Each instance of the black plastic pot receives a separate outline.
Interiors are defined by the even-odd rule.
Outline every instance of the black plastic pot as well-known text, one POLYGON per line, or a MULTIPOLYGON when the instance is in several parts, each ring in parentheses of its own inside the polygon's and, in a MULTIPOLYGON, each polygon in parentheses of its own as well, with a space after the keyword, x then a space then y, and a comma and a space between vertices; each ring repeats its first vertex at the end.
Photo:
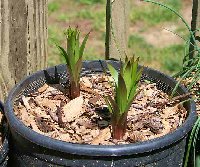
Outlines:
MULTIPOLYGON (((156 139, 138 143, 125 145, 105 146, 86 145, 78 144, 73 144, 53 139, 37 133, 24 125, 15 115, 13 111, 13 105, 14 101, 17 101, 20 96, 32 92, 40 87, 45 83, 60 83, 60 84, 68 82, 68 78, 66 76, 66 65, 60 65, 43 71, 40 71, 28 77, 18 84, 14 88, 10 93, 7 100, 5 109, 11 132, 12 142, 12 153, 11 161, 13 166, 29 167, 30 166, 44 167, 49 166, 59 166, 82 167, 103 167, 107 166, 128 167, 140 166, 144 167, 180 167, 182 166, 185 149, 186 139, 187 135, 191 129, 196 119, 195 103, 192 101, 185 102, 185 107, 189 113, 187 118, 184 124, 172 133, 156 139)), ((151 81, 156 83, 158 88, 169 93, 176 84, 175 80, 157 71, 148 68, 144 68, 142 79, 151 81)), ((106 66, 105 61, 89 61, 83 63, 83 75, 95 72, 102 72, 102 65, 106 66)), ((177 91, 178 94, 182 94, 187 92, 186 89, 180 86, 177 91)), ((115 61, 109 61, 117 68, 119 68, 119 62, 115 61)))
MULTIPOLYGON (((5 135, 4 140, 2 146, 0 148, 0 167, 7 167, 8 159, 8 153, 9 149, 8 140, 8 133, 7 126, 4 120, 3 123, 4 125, 3 124, 4 130, 3 129, 4 133, 3 131, 4 135, 3 133, 4 137, 5 135)), ((3 104, 0 100, 0 111, 3 112, 4 112, 4 109, 3 104)), ((4 119, 5 121, 5 118, 3 118, 4 119)))

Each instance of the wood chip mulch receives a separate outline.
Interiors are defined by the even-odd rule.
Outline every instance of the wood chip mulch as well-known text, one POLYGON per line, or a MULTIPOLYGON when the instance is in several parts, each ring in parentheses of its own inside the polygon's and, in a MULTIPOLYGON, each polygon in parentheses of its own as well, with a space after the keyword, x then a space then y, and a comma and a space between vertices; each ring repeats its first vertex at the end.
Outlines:
POLYGON ((139 84, 138 93, 130 108, 128 115, 127 131, 123 141, 117 141, 112 139, 111 130, 111 117, 102 95, 113 94, 112 88, 107 80, 113 81, 113 79, 103 74, 90 74, 92 75, 83 76, 80 83, 81 87, 81 96, 71 101, 67 96, 68 92, 60 91, 60 85, 44 85, 35 92, 26 97, 22 95, 21 99, 15 102, 14 109, 17 117, 28 127, 41 134, 60 140, 73 143, 91 144, 98 145, 128 144, 152 139, 163 136, 173 131, 183 124, 186 118, 187 112, 177 98, 176 101, 170 100, 168 95, 157 89, 154 83, 143 82, 139 84))

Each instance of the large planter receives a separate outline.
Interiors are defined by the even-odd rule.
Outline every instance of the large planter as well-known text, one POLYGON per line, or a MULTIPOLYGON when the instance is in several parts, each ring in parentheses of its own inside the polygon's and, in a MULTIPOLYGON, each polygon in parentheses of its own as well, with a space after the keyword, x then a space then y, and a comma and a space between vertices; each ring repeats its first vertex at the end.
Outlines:
MULTIPOLYGON (((1 147, 0 148, 0 166, 3 167, 7 167, 8 159, 8 153, 9 149, 8 140, 8 133, 7 126, 5 122, 5 119, 3 118, 4 119, 3 123, 2 127, 3 125, 3 133, 4 139, 1 147)), ((4 107, 2 102, 0 100, 0 111, 4 112, 4 107)))
MULTIPOLYGON (((9 95, 6 104, 5 109, 10 128, 12 141, 12 152, 11 161, 14 166, 16 165, 25 167, 32 166, 69 166, 80 167, 84 166, 91 167, 116 166, 120 167, 125 166, 131 167, 135 166, 156 167, 162 167, 166 166, 171 167, 180 167, 182 166, 185 149, 187 135, 191 129, 196 119, 195 103, 191 101, 186 102, 184 106, 189 112, 188 116, 184 124, 172 133, 156 139, 138 143, 125 145, 105 146, 73 144, 53 139, 37 133, 24 125, 15 115, 13 111, 13 103, 23 94, 25 95, 37 89, 47 82, 56 83, 61 83, 68 82, 68 78, 66 76, 66 65, 61 65, 42 71, 40 71, 28 77, 13 88, 9 95)), ((144 68, 142 79, 149 80, 156 83, 158 88, 165 92, 169 93, 176 84, 175 80, 157 71, 148 68, 144 68)), ((82 74, 94 72, 102 72, 102 66, 100 65, 106 66, 105 61, 90 61, 88 62, 84 62, 82 74)), ((187 92, 186 89, 180 86, 177 91, 178 94, 183 94, 187 92)), ((119 62, 112 61, 115 67, 119 68, 119 62)))

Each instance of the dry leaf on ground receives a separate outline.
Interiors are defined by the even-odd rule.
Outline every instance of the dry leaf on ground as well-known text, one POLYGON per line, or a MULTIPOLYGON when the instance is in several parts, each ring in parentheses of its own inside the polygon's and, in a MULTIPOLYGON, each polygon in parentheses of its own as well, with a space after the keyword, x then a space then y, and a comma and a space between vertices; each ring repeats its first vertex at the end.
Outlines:
POLYGON ((72 100, 68 103, 61 109, 63 112, 63 119, 62 117, 63 122, 71 122, 78 118, 79 117, 84 113, 83 107, 83 103, 84 101, 82 96, 80 96, 72 100))
POLYGON ((106 140, 108 140, 111 136, 110 129, 108 128, 101 130, 98 136, 95 137, 91 143, 91 144, 96 145, 97 145, 101 143, 106 140))

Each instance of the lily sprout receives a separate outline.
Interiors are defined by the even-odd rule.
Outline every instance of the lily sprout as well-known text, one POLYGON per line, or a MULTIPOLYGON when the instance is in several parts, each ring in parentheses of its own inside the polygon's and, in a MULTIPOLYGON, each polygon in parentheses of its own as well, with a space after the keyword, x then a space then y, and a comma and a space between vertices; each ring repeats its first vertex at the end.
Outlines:
POLYGON ((134 57, 128 59, 126 56, 125 63, 121 63, 120 71, 118 72, 112 65, 108 64, 108 68, 111 74, 114 79, 114 88, 115 86, 114 93, 114 99, 109 95, 104 97, 105 100, 108 106, 108 108, 111 114, 112 124, 112 135, 113 139, 121 140, 125 134, 127 125, 127 117, 128 111, 135 97, 136 96, 138 83, 141 77, 142 73, 142 67, 139 71, 138 68, 138 63, 139 59, 138 57, 135 61, 134 57))
POLYGON ((81 45, 80 44, 79 40, 80 32, 78 29, 79 28, 72 29, 74 28, 69 27, 64 33, 66 37, 67 43, 67 48, 66 50, 62 47, 58 45, 57 46, 62 56, 65 58, 67 67, 67 71, 69 72, 70 80, 69 95, 70 99, 75 99, 75 98, 80 96, 80 74, 82 66, 82 59, 86 43, 89 36, 89 33, 86 35, 81 45))

